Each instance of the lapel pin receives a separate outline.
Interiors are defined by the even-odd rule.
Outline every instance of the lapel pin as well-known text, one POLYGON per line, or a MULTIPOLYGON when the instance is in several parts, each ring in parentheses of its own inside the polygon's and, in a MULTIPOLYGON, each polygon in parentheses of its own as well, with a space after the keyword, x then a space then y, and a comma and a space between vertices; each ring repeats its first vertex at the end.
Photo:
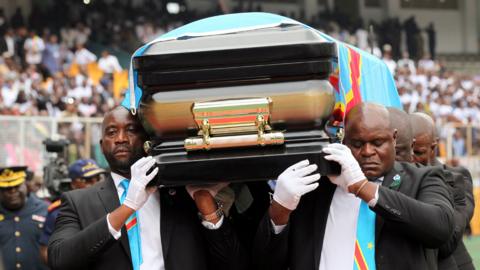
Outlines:
POLYGON ((398 188, 401 182, 401 178, 399 174, 397 174, 393 177, 393 181, 391 185, 390 184, 390 188, 398 188))

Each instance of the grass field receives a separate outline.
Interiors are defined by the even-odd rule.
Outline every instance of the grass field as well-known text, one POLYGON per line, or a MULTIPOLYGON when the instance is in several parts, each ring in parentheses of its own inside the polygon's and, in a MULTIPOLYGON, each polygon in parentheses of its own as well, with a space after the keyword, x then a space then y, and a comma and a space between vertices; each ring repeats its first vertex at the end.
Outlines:
POLYGON ((474 236, 476 237, 466 238, 465 237, 464 242, 469 252, 473 259, 476 269, 480 269, 480 236, 474 236))

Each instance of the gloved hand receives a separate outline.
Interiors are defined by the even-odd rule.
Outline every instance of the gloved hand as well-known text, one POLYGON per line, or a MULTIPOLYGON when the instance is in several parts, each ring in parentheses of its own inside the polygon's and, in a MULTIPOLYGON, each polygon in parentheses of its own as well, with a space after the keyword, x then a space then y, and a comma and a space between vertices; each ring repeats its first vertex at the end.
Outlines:
POLYGON ((303 160, 291 166, 284 171, 278 177, 273 197, 275 201, 284 207, 290 210, 295 210, 300 200, 301 196, 317 188, 319 184, 315 182, 320 179, 320 174, 316 173, 317 174, 309 175, 317 170, 317 165, 314 164, 310 165, 308 160, 303 160))
POLYGON ((229 185, 229 183, 227 182, 220 182, 222 183, 212 184, 192 185, 188 185, 185 187, 192 199, 195 199, 194 194, 195 196, 195 192, 202 190, 208 191, 211 195, 213 197, 215 197, 220 190, 229 185))
POLYGON ((131 167, 131 177, 129 186, 128 191, 126 197, 123 204, 136 211, 142 207, 147 200, 150 194, 156 191, 156 187, 152 187, 146 188, 146 186, 157 174, 159 169, 155 168, 151 173, 147 175, 147 173, 152 167, 156 161, 150 156, 144 157, 135 162, 131 167))
POLYGON ((341 166, 341 174, 338 176, 329 175, 328 177, 331 182, 347 190, 349 186, 354 184, 360 181, 367 179, 361 169, 359 164, 348 147, 342 144, 337 143, 333 143, 328 145, 327 147, 323 148, 323 152, 326 153, 325 159, 339 163, 341 166))

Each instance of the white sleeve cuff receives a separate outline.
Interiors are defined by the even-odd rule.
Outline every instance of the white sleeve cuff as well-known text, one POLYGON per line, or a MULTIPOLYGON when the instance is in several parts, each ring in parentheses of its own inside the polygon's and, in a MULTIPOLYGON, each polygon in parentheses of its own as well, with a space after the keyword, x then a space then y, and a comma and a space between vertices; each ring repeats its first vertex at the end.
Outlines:
POLYGON ((378 184, 376 189, 374 198, 372 199, 368 202, 368 206, 372 208, 375 207, 378 201, 379 195, 379 187, 380 187, 378 184))
POLYGON ((118 240, 121 236, 121 231, 116 231, 111 225, 108 218, 109 216, 109 214, 107 214, 107 218, 106 216, 109 231, 111 235, 116 239, 114 240, 118 240))
POLYGON ((224 218, 223 214, 220 219, 216 224, 206 221, 202 221, 202 225, 206 228, 210 230, 216 230, 222 226, 224 218))
POLYGON ((274 220, 270 220, 271 223, 274 231, 274 234, 279 234, 283 231, 286 226, 286 224, 282 225, 277 225, 272 221, 274 220))

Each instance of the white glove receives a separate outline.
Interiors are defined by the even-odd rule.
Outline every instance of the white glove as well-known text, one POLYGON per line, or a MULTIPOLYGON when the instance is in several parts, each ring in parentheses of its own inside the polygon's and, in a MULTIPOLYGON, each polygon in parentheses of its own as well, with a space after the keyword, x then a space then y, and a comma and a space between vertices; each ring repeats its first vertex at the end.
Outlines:
POLYGON ((278 178, 273 197, 275 201, 284 207, 290 210, 295 210, 300 200, 301 196, 317 188, 319 184, 314 182, 320 180, 320 174, 309 175, 317 170, 317 165, 314 164, 310 165, 308 160, 303 160, 287 168, 278 178))
POLYGON ((208 191, 211 195, 213 197, 215 197, 220 190, 229 185, 229 183, 227 182, 220 182, 222 183, 212 184, 207 184, 191 185, 187 185, 185 188, 193 200, 195 192, 202 190, 208 191))
POLYGON ((147 200, 150 194, 156 191, 156 187, 146 188, 146 185, 155 177, 158 172, 158 168, 155 168, 148 176, 146 171, 149 171, 156 162, 151 156, 147 156, 149 157, 144 157, 135 162, 131 167, 131 177, 129 186, 127 194, 123 204, 136 211, 142 207, 147 200))
POLYGON ((342 187, 344 190, 348 190, 349 186, 366 179, 364 174, 361 169, 359 164, 348 147, 342 144, 337 143, 333 143, 328 145, 327 147, 323 148, 323 152, 326 153, 325 159, 339 163, 341 166, 341 174, 338 176, 328 175, 329 180, 338 186, 342 187))

